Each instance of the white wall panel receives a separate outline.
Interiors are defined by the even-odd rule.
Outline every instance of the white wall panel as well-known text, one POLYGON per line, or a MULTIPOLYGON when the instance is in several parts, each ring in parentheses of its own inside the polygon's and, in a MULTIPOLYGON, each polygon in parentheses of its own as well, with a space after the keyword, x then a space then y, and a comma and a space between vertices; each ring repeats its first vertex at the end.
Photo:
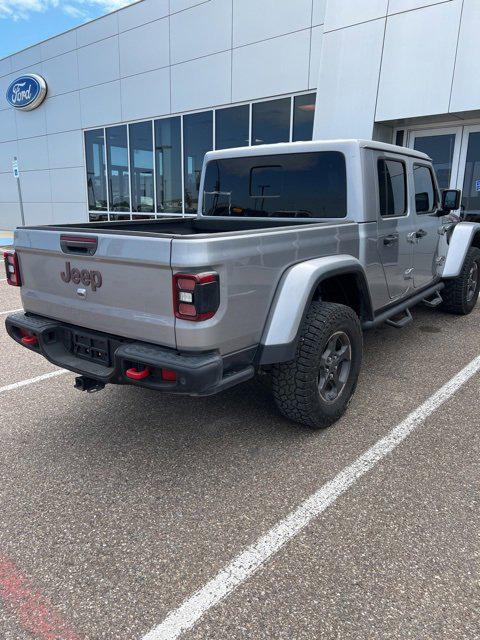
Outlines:
POLYGON ((479 69, 480 43, 480 2, 476 0, 465 0, 464 3, 457 55, 453 86, 450 107, 450 111, 462 111, 480 109, 480 92, 479 69))
POLYGON ((357 25, 349 28, 323 34, 322 53, 318 84, 319 92, 315 117, 314 138, 372 138, 376 96, 381 57, 385 19, 381 19, 357 25))
POLYGON ((323 38, 323 26, 317 26, 312 29, 310 53, 309 83, 309 88, 316 88, 317 86, 319 73, 321 50, 323 38))
POLYGON ((18 154, 19 164, 21 171, 39 170, 48 169, 49 167, 49 162, 47 140, 47 136, 38 136, 40 137, 28 138, 19 140, 18 145, 18 154))
POLYGON ((278 0, 233 0, 233 45, 236 47, 307 28, 311 26, 312 10, 312 0, 297 0, 293 2, 278 2, 278 0), (255 19, 263 15, 266 19, 255 19))
POLYGON ((189 10, 174 15, 170 17, 171 40, 171 62, 174 64, 219 52, 231 48, 231 27, 232 5, 231 0, 210 0, 209 2, 199 5, 189 10))
POLYGON ((11 67, 12 71, 23 69, 30 66, 36 65, 42 61, 41 45, 35 45, 16 54, 11 57, 11 67))
POLYGON ((83 155, 82 134, 83 133, 79 130, 62 133, 49 135, 47 138, 49 163, 49 168, 53 169, 71 167, 82 167, 84 163, 83 155))
POLYGON ((17 187, 16 180, 13 176, 12 172, 7 173, 0 173, 0 201, 5 202, 14 202, 18 200, 18 191, 17 187))
POLYGON ((42 63, 42 76, 46 79, 48 86, 48 95, 51 96, 72 91, 77 90, 79 80, 78 75, 77 52, 72 50, 71 52, 58 56, 42 63))
POLYGON ((64 131, 72 130, 81 128, 80 105, 79 92, 73 92, 53 97, 48 99, 45 104, 45 108, 47 125, 47 133, 58 133, 64 131))
POLYGON ((401 12, 413 10, 442 2, 449 1, 447 0, 390 0, 388 10, 389 15, 401 12))
POLYGON ((170 12, 173 13, 181 11, 197 5, 202 4, 206 2, 210 2, 212 0, 170 0, 170 12))
POLYGON ((22 172, 21 177, 21 184, 23 200, 26 203, 38 202, 51 203, 50 171, 46 170, 47 171, 32 171, 22 172))
POLYGON ((12 109, 6 99, 6 94, 7 90, 10 85, 20 74, 16 72, 15 73, 6 75, 0 78, 0 111, 6 109, 12 109))
MULTIPOLYGON (((11 173, 12 171, 12 160, 14 156, 18 156, 18 143, 15 139, 14 141, 0 143, 0 173, 8 172, 11 173)), ((0 195, 0 201, 2 198, 0 193, 0 195)))
POLYGON ((0 61, 0 77, 10 73, 12 70, 11 57, 8 57, 1 60, 0 61))
POLYGON ((169 12, 169 0, 143 0, 143 2, 137 3, 132 6, 124 7, 118 14, 118 23, 120 32, 137 27, 143 24, 168 16, 169 12))
POLYGON ((229 103, 231 99, 231 51, 221 53, 182 64, 172 67, 172 76, 171 80, 172 90, 172 112, 186 111, 229 103))
POLYGON ((116 13, 113 13, 88 23, 82 26, 77 29, 77 46, 81 47, 118 34, 118 18, 116 13))
POLYGON ((54 224, 83 222, 88 221, 88 213, 86 203, 82 202, 83 203, 53 203, 52 210, 52 221, 54 224))
POLYGON ((19 204, 15 202, 11 203, 1 202, 0 200, 0 225, 4 228, 9 229, 13 229, 20 225, 21 225, 21 217, 19 204))
POLYGON ((409 117, 425 116, 448 112, 451 87, 457 42, 456 35, 462 1, 456 0, 413 11, 390 16, 387 21, 383 59, 376 116, 378 121, 409 117))
POLYGON ((169 65, 170 52, 169 41, 169 19, 165 18, 122 33, 119 37, 120 63, 120 72, 121 76, 127 76, 157 69, 169 65))
POLYGON ((121 79, 122 109, 122 120, 132 120, 145 118, 169 113, 170 109, 170 68, 166 68, 121 79))
POLYGON ((56 169, 51 171, 51 180, 52 202, 60 203, 71 202, 82 202, 85 198, 85 170, 81 167, 73 168, 56 169))
POLYGON ((78 49, 79 84, 80 88, 86 87, 115 80, 119 78, 119 61, 118 38, 115 37, 78 49))
POLYGON ((53 222, 52 215, 52 207, 51 203, 39 202, 33 202, 31 203, 24 203, 24 209, 25 221, 26 225, 50 224, 53 222))
MULTIPOLYGON (((46 107, 48 100, 45 103, 35 110, 28 112, 17 110, 11 110, 15 117, 17 136, 19 138, 28 138, 36 136, 44 135, 47 133, 46 120, 46 107)), ((4 114, 2 113, 0 113, 0 117, 4 114)))
POLYGON ((81 125, 85 128, 95 127, 120 121, 122 118, 121 109, 122 105, 121 94, 121 85, 119 80, 114 82, 108 83, 84 89, 80 93, 81 117, 81 125))
POLYGON ((233 51, 233 102, 304 90, 308 88, 309 78, 310 29, 239 48, 233 51))
POLYGON ((327 0, 313 0, 312 23, 312 25, 316 25, 323 24, 325 20, 325 17, 327 0))
POLYGON ((46 41, 41 44, 41 50, 42 60, 46 60, 53 57, 72 51, 77 47, 77 39, 76 30, 72 30, 67 32, 46 41))
POLYGON ((0 142, 15 140, 17 136, 15 113, 13 109, 8 109, 6 110, 0 111, 0 142))
POLYGON ((386 16, 388 0, 328 0, 326 8, 324 29, 327 31, 338 29, 386 16))

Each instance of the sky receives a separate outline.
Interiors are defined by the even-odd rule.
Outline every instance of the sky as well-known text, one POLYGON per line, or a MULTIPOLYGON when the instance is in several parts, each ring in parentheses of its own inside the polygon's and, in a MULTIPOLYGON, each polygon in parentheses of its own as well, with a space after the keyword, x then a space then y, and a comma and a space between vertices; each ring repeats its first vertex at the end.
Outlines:
POLYGON ((126 5, 130 4, 135 0, 0 0, 0 59, 85 22, 126 5))

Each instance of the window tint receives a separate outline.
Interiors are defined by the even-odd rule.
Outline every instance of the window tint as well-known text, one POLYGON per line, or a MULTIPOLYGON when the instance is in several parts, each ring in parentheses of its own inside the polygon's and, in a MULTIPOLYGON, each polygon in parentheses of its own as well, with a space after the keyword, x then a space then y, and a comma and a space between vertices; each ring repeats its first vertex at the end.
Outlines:
POLYGON ((338 218, 346 216, 347 204, 345 159, 342 153, 326 152, 289 154, 226 159, 209 162, 206 171, 203 210, 205 215, 229 216, 318 218, 338 218))
POLYGON ((463 189, 462 203, 467 214, 480 214, 480 132, 471 132, 469 135, 465 171, 463 189))
POLYGON ((204 156, 206 152, 212 149, 213 135, 213 115, 212 111, 202 113, 192 114, 184 117, 184 161, 185 183, 185 211, 189 213, 195 213, 198 205, 198 195, 204 156))
POLYGON ((109 197, 110 201, 110 210, 115 211, 130 211, 129 182, 128 154, 127 135, 127 126, 119 126, 106 128, 107 156, 109 197))
POLYGON ((421 165, 414 165, 415 204, 417 213, 425 213, 432 212, 436 206, 436 191, 434 186, 433 177, 429 167, 421 165))
POLYGON ((181 117, 175 117, 155 121, 156 180, 157 198, 157 213, 175 213, 182 212, 182 202, 183 198, 182 189, 181 146, 181 117))
POLYGON ((252 145, 266 144, 284 142, 288 142, 290 138, 290 114, 291 102, 289 97, 283 99, 275 100, 253 104, 252 109, 252 145))
POLYGON ((131 124, 129 127, 129 135, 131 171, 131 186, 132 208, 132 212, 154 212, 154 191, 153 168, 153 144, 152 123, 150 121, 131 124))
POLYGON ((103 211, 107 210, 106 184, 105 173, 105 150, 104 131, 102 129, 85 132, 85 139, 86 164, 87 178, 88 202, 90 211, 103 211))
POLYGON ((294 98, 293 134, 292 141, 307 141, 312 140, 316 98, 316 93, 298 96, 294 98))
POLYGON ((406 173, 405 166, 402 162, 391 160, 387 160, 379 159, 378 164, 379 194, 380 208, 380 215, 384 217, 405 215, 406 211, 406 173))
POLYGON ((441 134, 443 135, 421 136, 415 138, 414 148, 425 153, 432 159, 438 182, 440 188, 445 189, 449 188, 452 168, 456 134, 441 134))
POLYGON ((215 118, 215 137, 216 141, 215 148, 220 149, 248 146, 249 142, 249 105, 242 105, 236 107, 221 109, 216 111, 215 118))

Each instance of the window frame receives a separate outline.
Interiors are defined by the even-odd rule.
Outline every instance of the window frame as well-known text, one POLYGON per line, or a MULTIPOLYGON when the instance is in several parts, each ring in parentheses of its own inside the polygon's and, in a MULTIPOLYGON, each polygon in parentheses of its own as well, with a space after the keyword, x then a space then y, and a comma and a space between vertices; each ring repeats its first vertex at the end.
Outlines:
POLYGON ((391 157, 386 155, 384 156, 378 156, 376 164, 377 182, 378 212, 380 217, 384 220, 400 219, 403 218, 408 217, 409 213, 408 180, 408 170, 406 161, 401 158, 391 157), (402 214, 385 215, 381 213, 380 188, 380 175, 379 166, 380 162, 387 162, 387 161, 399 163, 403 166, 404 178, 404 210, 402 214))
POLYGON ((413 191, 413 200, 415 203, 415 215, 430 215, 438 210, 440 201, 439 196, 439 192, 435 174, 430 165, 421 161, 414 161, 412 167, 413 191), (422 167, 426 168, 429 172, 432 183, 433 188, 434 196, 433 208, 427 211, 417 211, 416 202, 415 170, 416 167, 422 167))

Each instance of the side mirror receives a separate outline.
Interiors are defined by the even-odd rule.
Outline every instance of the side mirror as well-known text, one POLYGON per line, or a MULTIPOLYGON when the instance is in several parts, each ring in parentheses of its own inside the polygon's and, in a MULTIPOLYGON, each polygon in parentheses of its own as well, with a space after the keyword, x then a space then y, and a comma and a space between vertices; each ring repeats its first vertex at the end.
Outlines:
POLYGON ((455 189, 443 189, 442 192, 442 210, 445 212, 449 212, 454 211, 460 208, 462 191, 461 190, 455 189))

